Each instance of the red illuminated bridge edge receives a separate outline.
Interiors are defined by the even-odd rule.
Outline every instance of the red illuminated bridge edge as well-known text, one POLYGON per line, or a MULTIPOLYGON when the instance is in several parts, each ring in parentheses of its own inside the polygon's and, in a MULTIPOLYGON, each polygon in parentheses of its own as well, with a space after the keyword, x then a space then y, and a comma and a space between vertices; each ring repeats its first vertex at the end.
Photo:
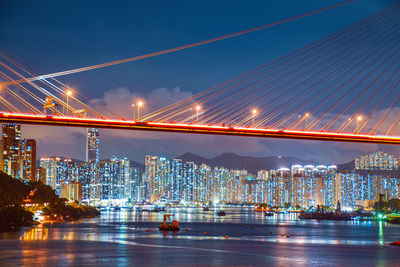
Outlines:
POLYGON ((132 130, 153 131, 182 133, 224 135, 275 138, 298 139, 330 141, 353 142, 369 143, 390 144, 400 145, 400 136, 377 135, 342 133, 295 130, 288 130, 242 127, 237 127, 210 125, 200 125, 173 123, 151 122, 144 122, 123 120, 92 118, 82 118, 62 116, 28 114, 0 112, 0 123, 32 124, 39 125, 73 127, 96 128, 123 129, 132 130))

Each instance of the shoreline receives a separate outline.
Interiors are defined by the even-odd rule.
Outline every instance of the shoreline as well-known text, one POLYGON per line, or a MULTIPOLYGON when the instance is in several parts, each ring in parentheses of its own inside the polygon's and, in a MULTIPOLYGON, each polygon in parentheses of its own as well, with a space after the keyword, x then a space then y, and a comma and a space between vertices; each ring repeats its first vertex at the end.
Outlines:
POLYGON ((61 220, 51 220, 37 221, 33 221, 28 224, 23 225, 19 226, 7 225, 9 226, 1 226, 0 229, 0 235, 6 233, 15 233, 19 231, 21 231, 21 235, 22 234, 28 230, 33 229, 33 228, 41 225, 46 226, 46 225, 61 224, 67 223, 74 222, 81 220, 99 217, 100 215, 100 211, 99 214, 95 216, 83 216, 76 219, 71 219, 65 220, 59 221, 61 220))

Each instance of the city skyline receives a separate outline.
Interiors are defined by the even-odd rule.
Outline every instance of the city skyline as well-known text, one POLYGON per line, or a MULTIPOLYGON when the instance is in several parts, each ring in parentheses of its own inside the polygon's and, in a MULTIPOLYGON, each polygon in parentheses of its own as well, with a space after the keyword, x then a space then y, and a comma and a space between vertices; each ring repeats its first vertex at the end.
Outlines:
POLYGON ((335 207, 338 202, 346 209, 353 209, 358 206, 369 207, 381 196, 388 200, 398 198, 400 191, 400 183, 395 173, 380 173, 387 171, 398 171, 400 167, 400 157, 380 151, 355 158, 354 165, 341 170, 335 165, 306 165, 292 164, 287 167, 263 169, 264 165, 255 173, 250 173, 247 169, 234 167, 228 168, 222 165, 212 167, 203 162, 191 162, 177 158, 169 159, 162 156, 146 155, 144 169, 130 166, 131 162, 127 157, 121 158, 114 156, 106 160, 99 160, 100 138, 98 129, 94 128, 87 129, 86 161, 78 162, 71 159, 53 156, 40 158, 38 167, 36 167, 36 142, 32 139, 21 139, 21 126, 14 124, 3 124, 1 146, 2 150, 1 165, 4 172, 15 178, 26 181, 40 181, 54 189, 57 195, 97 206, 102 205, 124 205, 149 202, 214 203, 233 203, 237 204, 260 203, 278 207, 305 208, 315 206, 335 207))

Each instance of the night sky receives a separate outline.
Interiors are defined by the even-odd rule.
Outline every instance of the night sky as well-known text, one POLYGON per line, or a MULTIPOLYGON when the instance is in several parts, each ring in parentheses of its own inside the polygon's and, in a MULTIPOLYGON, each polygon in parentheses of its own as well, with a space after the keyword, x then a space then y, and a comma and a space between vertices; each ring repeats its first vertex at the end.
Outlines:
MULTIPOLYGON (((116 1, 13 1, 2 3, 0 11, 0 48, 39 74, 44 74, 116 60, 174 47, 231 33, 269 23, 341 2, 308 0, 304 1, 280 0, 273 1, 116 1)), ((60 80, 91 99, 101 99, 125 116, 131 116, 130 101, 139 97, 155 106, 168 104, 244 73, 366 17, 399 1, 360 0, 329 11, 253 33, 190 49, 102 69, 61 77, 60 80)), ((125 156, 142 163, 146 154, 155 154, 173 157, 188 152, 210 157, 225 152, 233 152, 244 155, 261 156, 279 155, 310 159, 324 163, 339 163, 348 161, 363 153, 380 149, 396 152, 396 147, 342 143, 325 143, 313 141, 296 141, 241 138, 237 137, 197 136, 175 134, 101 130, 101 158, 107 158, 112 155, 125 156)), ((23 126, 23 136, 37 139, 39 156, 59 155, 83 159, 85 154, 85 130, 50 127, 23 126)))

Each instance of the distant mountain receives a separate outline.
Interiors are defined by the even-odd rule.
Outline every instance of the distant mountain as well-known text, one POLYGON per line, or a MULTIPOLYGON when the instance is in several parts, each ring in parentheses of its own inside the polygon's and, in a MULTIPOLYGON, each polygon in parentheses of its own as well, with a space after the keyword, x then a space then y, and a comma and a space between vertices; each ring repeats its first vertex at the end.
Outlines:
POLYGON ((340 171, 344 170, 351 171, 355 168, 355 160, 353 160, 347 163, 341 164, 339 164, 337 166, 337 170, 340 171))
POLYGON ((131 160, 130 161, 130 167, 137 168, 143 171, 145 170, 145 165, 141 163, 131 160))
POLYGON ((197 164, 201 164, 204 163, 212 167, 224 167, 230 169, 247 169, 250 173, 255 174, 260 170, 266 170, 282 168, 290 168, 292 165, 297 164, 306 165, 310 164, 315 165, 319 163, 311 161, 299 159, 292 157, 275 156, 265 157, 259 157, 241 156, 234 153, 224 153, 211 159, 205 158, 188 152, 176 158, 182 159, 184 161, 189 162, 193 162, 197 164))

